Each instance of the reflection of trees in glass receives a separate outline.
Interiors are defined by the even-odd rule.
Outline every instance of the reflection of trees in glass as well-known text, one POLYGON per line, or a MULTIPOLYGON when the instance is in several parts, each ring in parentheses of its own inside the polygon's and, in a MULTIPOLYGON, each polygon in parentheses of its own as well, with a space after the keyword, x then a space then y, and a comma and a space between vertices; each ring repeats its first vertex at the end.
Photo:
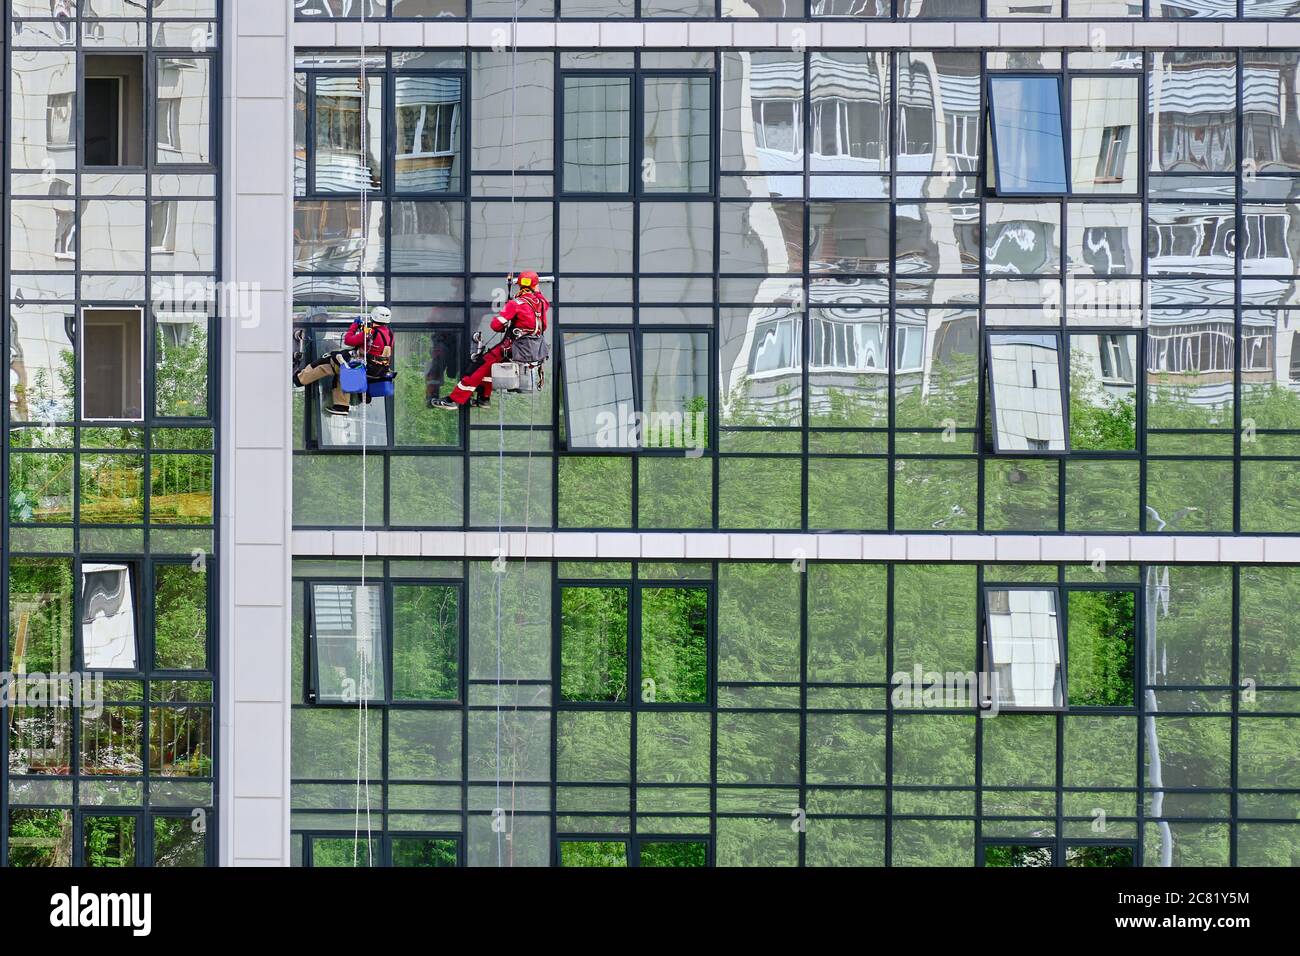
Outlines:
POLYGON ((195 323, 159 323, 157 327, 157 364, 155 372, 155 412, 160 417, 208 417, 208 341, 206 321, 195 323))
POLYGON ((205 569, 195 570, 188 564, 158 565, 155 570, 154 667, 161 670, 184 669, 205 669, 207 665, 207 574, 205 569))
POLYGON ((639 846, 639 865, 645 867, 703 867, 707 865, 707 847, 703 841, 690 841, 674 840, 672 841, 642 841, 639 846))
POLYGON ((94 868, 135 867, 136 821, 134 817, 92 815, 85 818, 83 824, 84 829, 85 865, 94 868))
POLYGON ((72 862, 72 816, 70 810, 14 808, 10 811, 9 850, 8 862, 11 867, 69 867, 72 862))
POLYGON ((393 593, 393 698, 404 700, 455 700, 459 698, 459 589, 451 585, 394 585, 393 593))
POLYGON ((562 841, 560 845, 561 865, 567 867, 627 867, 627 844, 622 841, 562 841))
POLYGON ((188 816, 154 816, 153 821, 153 867, 200 867, 205 865, 205 837, 203 833, 194 831, 192 818, 188 816))
POLYGON ((654 680, 654 703, 700 703, 707 700, 707 658, 708 592, 702 588, 655 588, 641 590, 641 680, 654 680))
POLYGON ((561 695, 567 701, 625 701, 627 697, 627 677, 628 609, 626 588, 566 587, 561 591, 561 695))
POLYGON ((1087 353, 1076 350, 1072 356, 1070 365, 1069 420, 1071 448, 1079 450, 1114 451, 1133 451, 1136 447, 1136 393, 1118 396, 1106 392, 1091 372, 1087 353))
POLYGON ((1050 846, 1036 845, 985 845, 984 850, 984 866, 989 867, 1052 867, 1054 852, 1050 846))
POLYGON ((1068 693, 1070 705, 1129 707, 1134 706, 1135 594, 1129 591, 1071 591, 1068 596, 1068 693))
POLYGON ((1134 865, 1133 848, 1125 846, 1075 845, 1067 847, 1065 866, 1070 867, 1130 867, 1134 865))
POLYGON ((210 524, 213 519, 213 457, 206 455, 154 455, 151 459, 150 520, 153 524, 210 524))
POLYGON ((945 419, 953 419, 959 427, 971 427, 975 426, 978 394, 977 356, 970 352, 951 351, 941 360, 936 359, 931 366, 929 381, 923 387, 917 375, 899 372, 895 401, 896 426, 900 428, 943 428, 945 419))
POLYGON ((73 612, 73 574, 70 560, 15 558, 9 564, 9 668, 15 673, 65 673, 70 671, 73 612))
POLYGON ((379 864, 381 860, 381 850, 379 838, 371 838, 368 852, 366 838, 329 837, 312 839, 312 866, 322 868, 357 867, 366 867, 379 864))
POLYGON ((11 521, 16 523, 71 522, 74 461, 72 454, 49 453, 11 454, 10 465, 9 512, 11 521))
POLYGON ((456 841, 452 839, 419 838, 411 837, 393 837, 391 843, 392 867, 455 867, 457 863, 457 852, 456 841))

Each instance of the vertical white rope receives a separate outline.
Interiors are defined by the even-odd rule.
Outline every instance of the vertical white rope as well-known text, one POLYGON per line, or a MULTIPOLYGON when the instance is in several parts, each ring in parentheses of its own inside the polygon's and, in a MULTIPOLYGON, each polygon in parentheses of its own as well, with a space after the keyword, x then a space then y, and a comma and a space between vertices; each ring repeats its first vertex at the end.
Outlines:
MULTIPOLYGON (((503 669, 503 578, 505 573, 504 524, 505 487, 504 477, 505 449, 504 430, 505 422, 503 397, 498 394, 498 496, 497 560, 501 562, 500 568, 494 568, 494 592, 496 627, 496 754, 495 804, 496 813, 502 816, 501 787, 502 783, 501 762, 503 669)), ((514 0, 511 26, 509 79, 510 87, 510 129, 511 133, 509 218, 510 224, 510 253, 506 292, 507 302, 513 297, 512 279, 516 273, 519 241, 519 229, 516 213, 517 180, 517 48, 519 13, 519 0, 514 0)), ((498 867, 504 865, 503 843, 504 819, 493 819, 496 834, 498 867)), ((513 838, 515 776, 516 762, 512 762, 510 834, 513 838)), ((510 862, 513 864, 513 843, 510 862)))
MULTIPOLYGON (((360 584, 354 606, 359 613, 365 600, 365 614, 357 613, 359 676, 358 696, 357 787, 354 815, 353 867, 357 867, 362 785, 364 789, 367 866, 373 866, 373 854, 369 770, 369 733, 368 710, 370 654, 373 620, 366 584, 366 543, 368 516, 368 416, 369 398, 368 393, 362 403, 361 428, 361 531, 360 584)), ((361 28, 359 97, 360 171, 360 194, 362 241, 358 271, 359 287, 360 322, 363 330, 361 356, 368 372, 370 339, 367 282, 367 265, 369 246, 369 198, 371 170, 368 148, 367 6, 370 0, 360 0, 360 24, 361 28)))

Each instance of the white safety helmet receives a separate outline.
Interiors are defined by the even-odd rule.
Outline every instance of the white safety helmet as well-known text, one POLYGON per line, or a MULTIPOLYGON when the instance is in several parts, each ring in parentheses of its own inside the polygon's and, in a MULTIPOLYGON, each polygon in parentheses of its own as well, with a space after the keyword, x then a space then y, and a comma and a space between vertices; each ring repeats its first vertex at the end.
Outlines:
POLYGON ((390 308, 379 306, 373 309, 370 317, 372 322, 378 324, 389 324, 392 318, 392 314, 390 308))

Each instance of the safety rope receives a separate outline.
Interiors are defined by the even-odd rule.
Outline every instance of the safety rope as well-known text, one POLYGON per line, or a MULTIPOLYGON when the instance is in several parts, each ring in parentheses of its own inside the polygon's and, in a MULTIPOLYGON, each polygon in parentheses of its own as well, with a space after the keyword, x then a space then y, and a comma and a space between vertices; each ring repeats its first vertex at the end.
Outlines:
MULTIPOLYGON (((496 696, 496 805, 498 815, 504 815, 501 799, 502 780, 501 761, 503 669, 502 660, 504 636, 502 623, 503 609, 503 582, 506 554, 504 546, 505 464, 505 421, 503 396, 498 396, 498 499, 497 558, 503 564, 496 570, 494 591, 495 603, 497 667, 496 696)), ((509 275, 507 279, 507 302, 513 295, 513 280, 517 273, 520 225, 517 214, 518 179, 517 94, 517 44, 519 24, 519 0, 514 0, 511 23, 509 80, 510 88, 510 241, 509 275)), ((524 589, 528 587, 527 572, 528 537, 531 501, 533 423, 536 394, 535 388, 530 397, 530 415, 528 437, 525 497, 523 562, 521 568, 524 589)), ((513 832, 516 804, 518 755, 511 762, 509 828, 511 847, 509 862, 513 866, 513 832)), ((505 831, 505 820, 496 822, 498 867, 505 864, 502 835, 505 831)), ((513 710, 517 720, 519 701, 517 677, 514 683, 513 710)), ((526 592, 521 598, 521 607, 529 607, 526 592)))
MULTIPOLYGON (((366 847, 366 866, 373 866, 373 854, 369 770, 369 733, 368 706, 370 671, 369 655, 372 648, 373 618, 366 583, 366 542, 368 515, 367 461, 368 453, 368 418, 369 398, 368 393, 362 403, 361 428, 361 529, 360 584, 356 597, 359 665, 357 767, 354 817, 353 866, 358 866, 358 842, 360 834, 361 790, 364 784, 366 847)), ((359 115, 360 151, 361 254, 358 269, 360 316, 362 334, 361 357, 367 368, 367 387, 370 338, 367 274, 369 243, 369 193, 371 171, 368 147, 367 7, 369 0, 360 0, 360 62, 359 115)))

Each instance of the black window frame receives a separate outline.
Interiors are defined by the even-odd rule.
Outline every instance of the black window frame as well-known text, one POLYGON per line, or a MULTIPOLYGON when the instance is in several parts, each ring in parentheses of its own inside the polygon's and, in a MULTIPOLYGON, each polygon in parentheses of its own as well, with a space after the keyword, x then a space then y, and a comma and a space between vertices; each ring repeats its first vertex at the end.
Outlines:
POLYGON ((1026 457, 1055 459, 1067 457, 1073 453, 1070 435, 1070 392, 1068 344, 1068 335, 1075 333, 1058 325, 1035 327, 989 327, 984 325, 981 331, 983 340, 984 379, 987 385, 988 419, 991 430, 991 443, 985 450, 997 457, 1015 458, 1026 457), (993 377, 993 338, 1000 335, 1023 335, 1050 336, 1056 340, 1060 388, 1063 442, 1064 449, 1009 449, 1001 447, 998 427, 996 389, 993 377))
POLYGON ((621 69, 597 69, 563 68, 557 64, 555 90, 554 150, 555 201, 572 200, 695 201, 712 200, 717 196, 719 135, 716 126, 718 111, 718 82, 716 69, 659 69, 632 67, 621 69), (564 154, 565 80, 571 77, 610 77, 627 79, 630 88, 629 157, 629 188, 625 191, 592 192, 567 189, 564 175, 564 154), (644 179, 646 121, 645 108, 645 85, 647 79, 706 80, 709 109, 709 155, 708 189, 699 191, 647 191, 644 179))
POLYGON ((638 322, 627 325, 578 325, 557 333, 559 372, 557 389, 563 427, 563 440, 557 447, 563 455, 680 455, 685 451, 699 451, 706 456, 714 444, 712 422, 718 376, 714 346, 717 328, 676 324, 648 325, 638 322), (629 337, 633 399, 634 424, 639 421, 635 445, 615 445, 607 447, 573 444, 571 412, 568 389, 571 379, 568 375, 566 337, 567 332, 576 333, 625 334, 629 337), (705 416, 709 442, 702 447, 696 446, 670 447, 664 446, 646 447, 644 430, 645 400, 645 336, 659 334, 700 335, 705 337, 708 410, 705 416))
MULTIPOLYGON (((381 614, 379 640, 384 676, 383 693, 366 698, 364 705, 388 709, 461 709, 468 707, 467 583, 464 579, 420 577, 394 578, 378 574, 364 580, 364 586, 376 588, 379 595, 381 614), (395 587, 410 586, 450 587, 457 594, 456 697, 448 699, 409 699, 394 697, 394 641, 395 587)), ((350 700, 320 700, 320 686, 317 624, 315 614, 315 588, 319 585, 359 589, 363 583, 359 576, 326 577, 314 576, 294 577, 294 583, 303 585, 303 633, 293 638, 303 641, 303 699, 309 708, 358 708, 361 704, 360 698, 350 700)))
POLYGON ((985 111, 985 126, 988 143, 984 158, 988 172, 985 178, 985 193, 997 197, 1065 197, 1071 195, 1071 147, 1065 73, 1061 70, 1041 71, 1010 71, 987 71, 984 79, 985 111), (1034 79, 1039 81, 1045 78, 1054 80, 1057 87, 1058 118, 1061 129, 1063 189, 1059 190, 1021 189, 1007 188, 1001 184, 997 129, 997 111, 994 87, 998 80, 1034 79))
MULTIPOLYGON (((372 203, 387 199, 419 201, 469 200, 469 143, 470 111, 468 70, 464 68, 420 69, 393 68, 386 65, 378 68, 367 68, 365 73, 367 85, 378 81, 382 124, 381 145, 383 154, 379 158, 380 185, 367 188, 364 192, 372 203), (460 91, 458 106, 458 135, 459 176, 448 177, 456 188, 443 192, 414 191, 398 189, 396 176, 397 158, 397 80, 402 77, 452 78, 458 80, 460 91)), ((317 81, 321 78, 350 78, 361 82, 361 69, 311 67, 293 71, 306 77, 304 131, 306 148, 304 194, 293 198, 299 202, 311 200, 339 200, 360 202, 362 190, 321 191, 317 187, 317 81)))
POLYGON ((992 583, 986 581, 980 584, 978 603, 979 623, 978 628, 979 640, 977 677, 980 683, 978 690, 978 706, 982 717, 990 712, 1054 714, 1069 712, 1068 671, 1068 650, 1065 620, 1066 610, 1062 598, 1064 590, 1059 584, 992 583), (1056 637, 1058 649, 1058 667, 1061 705, 1057 706, 1040 707, 1005 704, 997 699, 992 660, 992 641, 990 617, 994 613, 990 608, 990 593, 995 591, 1047 591, 1054 595, 1056 614, 1056 637))
POLYGON ((557 576, 553 578, 552 607, 552 678, 548 683, 552 689, 552 707, 555 711, 592 710, 623 712, 668 711, 712 712, 716 709, 717 671, 717 632, 718 586, 714 579, 663 580, 646 578, 572 578, 557 576), (587 588, 622 589, 627 592, 628 620, 627 645, 627 699, 623 701, 581 701, 564 698, 561 692, 563 627, 561 608, 563 591, 569 588, 587 588), (704 591, 707 603, 705 618, 705 699, 701 701, 645 701, 642 692, 642 592, 648 590, 675 589, 704 591))
POLYGON ((643 843, 699 843, 705 846, 705 868, 715 867, 715 843, 712 833, 692 834, 645 834, 564 832, 556 835, 552 849, 552 866, 562 868, 563 845, 567 843, 621 843, 625 846, 626 859, 625 868, 641 867, 641 851, 643 843))

